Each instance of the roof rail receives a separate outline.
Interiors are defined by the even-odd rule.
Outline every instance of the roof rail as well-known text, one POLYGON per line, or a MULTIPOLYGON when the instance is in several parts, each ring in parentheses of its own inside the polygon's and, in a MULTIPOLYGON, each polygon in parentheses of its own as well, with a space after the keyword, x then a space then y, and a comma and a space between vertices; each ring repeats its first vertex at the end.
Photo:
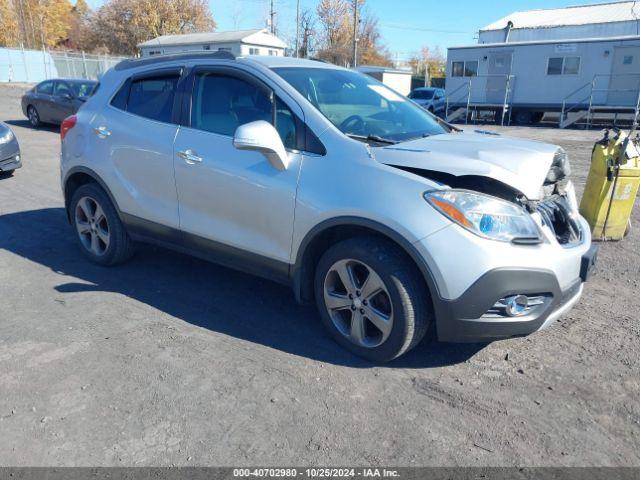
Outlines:
POLYGON ((196 52, 192 51, 175 54, 169 54, 133 59, 127 59, 120 62, 113 68, 117 71, 120 71, 143 66, 163 63, 175 60, 209 59, 231 60, 235 60, 236 56, 232 53, 228 51, 202 52, 196 52))

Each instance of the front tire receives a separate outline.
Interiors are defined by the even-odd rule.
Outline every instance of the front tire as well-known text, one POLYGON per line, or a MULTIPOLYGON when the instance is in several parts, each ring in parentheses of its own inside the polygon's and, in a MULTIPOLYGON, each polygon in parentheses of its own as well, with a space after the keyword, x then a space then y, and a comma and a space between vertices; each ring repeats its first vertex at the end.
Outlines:
POLYGON ((100 265, 109 266, 125 262, 134 254, 134 245, 124 227, 112 202, 102 188, 96 184, 90 183, 79 187, 74 194, 71 201, 69 215, 75 230, 76 239, 82 252, 89 260, 100 265))
POLYGON ((341 346, 366 359, 378 363, 388 362, 402 355, 419 343, 426 333, 432 317, 428 293, 418 270, 411 260, 393 243, 383 238, 371 237, 357 237, 337 243, 326 251, 317 265, 315 279, 315 298, 322 322, 332 336, 341 346))
POLYGON ((30 123, 32 127, 37 128, 42 124, 39 114, 37 110, 34 106, 30 105, 27 110, 27 115, 30 123))

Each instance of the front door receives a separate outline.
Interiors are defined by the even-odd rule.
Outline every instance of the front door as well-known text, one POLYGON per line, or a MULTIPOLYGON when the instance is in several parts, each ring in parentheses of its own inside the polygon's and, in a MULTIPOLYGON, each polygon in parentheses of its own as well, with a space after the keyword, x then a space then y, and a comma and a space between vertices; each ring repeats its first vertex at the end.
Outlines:
POLYGON ((51 106, 51 115, 53 122, 60 123, 66 118, 75 112, 74 103, 75 100, 70 86, 65 81, 55 81, 53 100, 51 106))
POLYGON ((506 91, 508 83, 508 76, 511 72, 512 59, 513 51, 496 51, 489 52, 488 65, 488 75, 486 85, 486 103, 502 105, 505 101, 506 91))
POLYGON ((266 267, 273 266, 272 262, 284 268, 289 264, 293 229, 293 220, 298 173, 301 165, 302 155, 292 150, 296 141, 296 123, 292 111, 257 80, 228 68, 222 70, 213 68, 196 70, 193 74, 191 112, 186 126, 180 128, 174 144, 174 163, 179 202, 180 224, 186 243, 196 247, 210 247, 211 253, 222 249, 225 258, 239 256, 252 260, 263 259, 266 267), (237 150, 233 145, 233 136, 238 125, 264 119, 272 124, 274 120, 290 157, 289 168, 284 171, 276 170, 260 152, 237 150), (274 101, 278 107, 274 110, 274 101))
POLYGON ((609 85, 607 104, 614 106, 622 106, 635 107, 638 99, 640 84, 640 46, 634 46, 632 47, 615 47, 614 51, 612 69, 612 74, 609 85))

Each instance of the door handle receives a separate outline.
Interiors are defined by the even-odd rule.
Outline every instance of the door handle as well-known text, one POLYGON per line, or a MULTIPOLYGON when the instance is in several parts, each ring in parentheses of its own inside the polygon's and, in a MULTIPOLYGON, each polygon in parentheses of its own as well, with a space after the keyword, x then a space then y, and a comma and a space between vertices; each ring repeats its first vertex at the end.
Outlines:
POLYGON ((178 152, 177 155, 187 163, 192 165, 196 163, 200 163, 203 161, 202 157, 198 156, 193 150, 189 149, 186 149, 188 150, 178 152))
POLYGON ((100 138, 105 138, 110 137, 111 133, 105 126, 101 126, 99 127, 93 129, 93 130, 96 135, 100 138))

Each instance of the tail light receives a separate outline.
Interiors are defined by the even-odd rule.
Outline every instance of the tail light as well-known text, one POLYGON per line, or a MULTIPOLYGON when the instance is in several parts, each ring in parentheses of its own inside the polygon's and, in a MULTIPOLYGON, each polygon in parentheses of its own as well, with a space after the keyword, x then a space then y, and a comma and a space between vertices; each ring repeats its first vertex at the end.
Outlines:
POLYGON ((77 121, 77 116, 75 115, 71 115, 63 120, 63 121, 60 128, 60 132, 61 142, 65 137, 69 130, 70 130, 76 125, 77 121))

